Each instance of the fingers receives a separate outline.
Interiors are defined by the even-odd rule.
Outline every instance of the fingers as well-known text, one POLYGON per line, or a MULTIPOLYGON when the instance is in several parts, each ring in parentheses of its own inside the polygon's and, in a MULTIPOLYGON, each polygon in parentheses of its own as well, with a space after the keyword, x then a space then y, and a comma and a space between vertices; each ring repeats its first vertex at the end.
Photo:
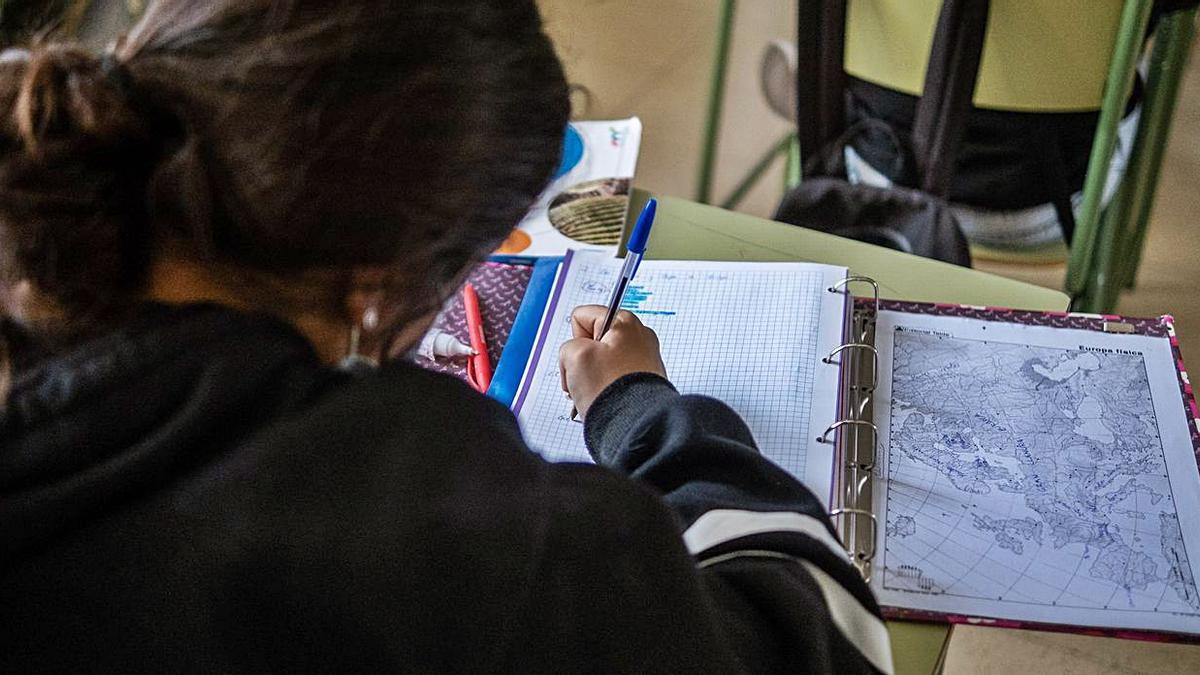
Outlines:
POLYGON ((560 373, 560 383, 562 390, 571 396, 568 378, 568 369, 573 369, 581 359, 583 352, 596 346, 595 342, 589 338, 575 338, 563 343, 560 347, 559 359, 560 373))
MULTIPOLYGON (((599 332, 607 315, 608 308, 600 305, 581 305, 574 309, 571 316, 572 338, 587 338, 594 339, 599 332)), ((613 320, 613 327, 620 325, 627 325, 642 326, 641 322, 633 313, 626 310, 619 310, 613 320)))
POLYGON ((593 339, 601 326, 607 313, 607 308, 600 305, 583 305, 575 308, 571 315, 572 337, 593 339))
POLYGON ((560 348, 560 366, 564 373, 564 389, 566 389, 565 370, 574 366, 582 360, 587 352, 597 346, 595 342, 589 338, 574 338, 563 343, 560 348))
MULTIPOLYGON (((571 316, 572 339, 560 346, 560 387, 570 396, 568 377, 568 368, 573 367, 582 357, 585 352, 596 347, 595 337, 600 331, 607 316, 608 308, 600 305, 581 305, 573 310, 571 316)), ((636 316, 627 311, 620 310, 614 318, 610 333, 613 328, 621 329, 631 324, 642 325, 636 316)))
POLYGON ((598 344, 593 339, 580 337, 565 341, 559 348, 560 383, 564 392, 570 392, 568 372, 586 361, 589 353, 597 348, 598 344))
POLYGON ((633 313, 627 310, 619 310, 614 318, 613 325, 614 326, 644 327, 639 318, 633 313))
POLYGON ((597 322, 603 322, 596 309, 585 307, 574 313, 573 323, 581 327, 583 335, 564 342, 560 348, 560 382, 572 399, 579 413, 585 416, 592 403, 603 390, 621 377, 633 373, 646 372, 666 376, 657 338, 653 331, 647 328, 631 313, 623 312, 616 317, 611 330, 599 341, 594 340, 588 333, 599 328, 597 322))

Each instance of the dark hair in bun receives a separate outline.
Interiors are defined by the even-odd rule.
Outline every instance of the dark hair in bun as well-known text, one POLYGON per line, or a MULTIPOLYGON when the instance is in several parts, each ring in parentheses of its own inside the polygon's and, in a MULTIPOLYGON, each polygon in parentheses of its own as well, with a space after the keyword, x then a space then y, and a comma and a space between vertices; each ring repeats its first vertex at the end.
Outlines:
POLYGON ((37 334, 109 320, 136 302, 151 260, 163 247, 303 289, 305 297, 331 300, 346 289, 335 282, 357 265, 390 265, 393 296, 415 316, 437 305, 469 264, 497 247, 543 189, 558 158, 568 113, 566 82, 533 0, 205 0, 158 0, 105 60, 74 47, 48 43, 0 55, 0 285, 26 280, 53 320, 39 326, 15 311, 6 318, 37 334))

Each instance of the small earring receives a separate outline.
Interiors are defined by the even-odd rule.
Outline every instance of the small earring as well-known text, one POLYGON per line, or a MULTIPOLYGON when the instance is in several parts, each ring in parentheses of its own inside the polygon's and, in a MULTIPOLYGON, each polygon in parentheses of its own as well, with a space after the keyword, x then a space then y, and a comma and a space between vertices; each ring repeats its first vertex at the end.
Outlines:
POLYGON ((373 306, 367 308, 364 312, 361 323, 363 329, 369 332, 373 331, 378 327, 379 319, 379 313, 377 308, 373 306))
POLYGON ((377 328, 379 319, 378 310, 371 306, 364 313, 360 324, 355 324, 350 327, 347 354, 339 363, 339 369, 353 374, 361 374, 373 370, 380 365, 376 360, 359 353, 362 330, 370 331, 377 328))

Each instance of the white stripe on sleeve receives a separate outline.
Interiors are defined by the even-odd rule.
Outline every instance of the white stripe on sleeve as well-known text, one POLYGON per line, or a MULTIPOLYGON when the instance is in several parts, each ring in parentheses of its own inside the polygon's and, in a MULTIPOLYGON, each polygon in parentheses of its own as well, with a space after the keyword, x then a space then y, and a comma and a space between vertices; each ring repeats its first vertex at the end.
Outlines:
POLYGON ((743 558, 767 558, 793 561, 799 563, 812 577, 820 590, 832 622, 843 636, 857 649, 870 664, 885 675, 893 675, 893 665, 890 638, 885 623, 866 608, 848 591, 819 567, 807 561, 775 551, 751 550, 740 550, 714 557, 700 563, 700 568, 709 568, 729 560, 743 558))
POLYGON ((867 609, 843 587, 819 567, 807 561, 799 561, 812 576, 820 588, 833 621, 842 633, 863 655, 872 665, 886 675, 891 675, 893 667, 890 639, 885 623, 867 609))
POLYGON ((795 512, 760 512, 726 509, 717 509, 705 513, 682 535, 690 554, 695 555, 721 544, 741 537, 772 532, 796 532, 804 534, 822 543, 843 558, 848 558, 847 552, 819 519, 795 512))

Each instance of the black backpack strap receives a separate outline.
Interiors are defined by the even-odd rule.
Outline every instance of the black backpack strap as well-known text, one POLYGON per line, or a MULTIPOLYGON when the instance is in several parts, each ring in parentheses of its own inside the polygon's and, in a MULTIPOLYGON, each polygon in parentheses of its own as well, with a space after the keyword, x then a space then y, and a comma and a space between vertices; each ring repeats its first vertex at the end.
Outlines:
POLYGON ((1041 163, 1046 179, 1054 194, 1052 202, 1065 242, 1069 247, 1073 240, 1076 224, 1073 205, 1071 200, 1072 195, 1065 158, 1059 134, 1055 128, 1047 126, 1043 134, 1043 140, 1045 155, 1041 163))
POLYGON ((846 77, 844 69, 844 53, 847 0, 798 0, 797 41, 798 62, 797 79, 797 129, 802 153, 807 157, 815 156, 845 131, 845 99, 846 77))
POLYGON ((947 197, 953 176, 958 153, 970 113, 987 27, 990 0, 944 0, 935 33, 922 95, 917 107, 913 128, 913 147, 923 191, 942 197, 947 197))
POLYGON ((825 144, 830 143, 844 132, 846 127, 846 77, 844 62, 847 4, 847 0, 823 0, 820 20, 822 36, 820 45, 821 57, 821 88, 819 94, 820 119, 819 117, 820 143, 825 144))

